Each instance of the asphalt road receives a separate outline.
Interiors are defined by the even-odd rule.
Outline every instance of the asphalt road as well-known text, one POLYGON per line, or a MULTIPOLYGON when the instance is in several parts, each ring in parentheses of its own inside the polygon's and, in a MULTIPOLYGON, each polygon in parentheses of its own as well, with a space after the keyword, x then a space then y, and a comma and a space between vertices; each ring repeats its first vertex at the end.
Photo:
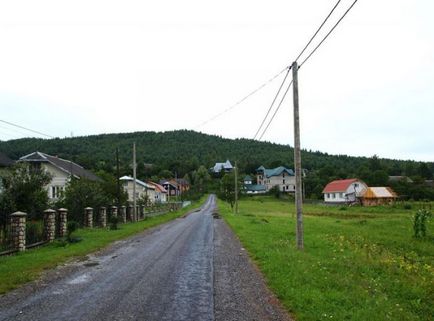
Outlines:
POLYGON ((212 214, 215 208, 215 196, 210 196, 199 212, 192 213, 185 218, 179 218, 160 227, 117 244, 85 261, 63 270, 50 272, 60 274, 50 280, 8 294, 0 298, 0 320, 69 320, 167 320, 174 321, 181 320, 198 321, 217 320, 284 320, 274 312, 276 306, 263 301, 270 296, 264 285, 260 275, 252 269, 247 255, 241 256, 241 246, 227 227, 221 226, 218 230, 223 229, 219 241, 214 240, 215 223, 224 224, 223 220, 213 220, 212 214), (245 271, 246 265, 250 269, 248 279, 244 280, 233 271, 245 271), (216 261, 219 272, 214 271, 214 252, 221 253, 216 261), (254 306, 264 307, 264 312, 249 308, 254 306), (228 303, 225 301, 228 297, 235 298, 228 303), (236 260, 232 260, 230 256, 237 256, 236 260), (243 311, 251 311, 247 314, 239 313, 243 311), (231 243, 229 247, 225 245, 226 241, 231 243), (249 294, 255 292, 257 297, 249 294), (250 288, 247 292, 243 287, 250 288), (215 280, 215 274, 220 278, 215 280))

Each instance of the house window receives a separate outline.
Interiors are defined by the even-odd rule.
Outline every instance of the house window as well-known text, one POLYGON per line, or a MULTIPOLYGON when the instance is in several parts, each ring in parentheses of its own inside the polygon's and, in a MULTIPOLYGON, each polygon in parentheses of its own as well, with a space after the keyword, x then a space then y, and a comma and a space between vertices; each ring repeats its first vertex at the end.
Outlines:
POLYGON ((283 179, 283 184, 285 184, 285 179, 283 179))
POLYGON ((359 187, 359 184, 358 183, 354 183, 354 187, 359 187))
POLYGON ((331 194, 333 199, 337 197, 336 196, 335 193, 333 193, 331 194))

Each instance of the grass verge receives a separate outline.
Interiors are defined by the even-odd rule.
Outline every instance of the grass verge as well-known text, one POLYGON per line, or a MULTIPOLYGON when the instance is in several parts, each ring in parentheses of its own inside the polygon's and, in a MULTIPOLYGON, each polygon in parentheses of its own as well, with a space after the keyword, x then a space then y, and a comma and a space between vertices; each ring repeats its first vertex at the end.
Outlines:
POLYGON ((68 244, 64 246, 58 241, 38 248, 32 249, 10 256, 6 256, 0 257, 0 294, 5 293, 39 277, 44 270, 50 269, 70 259, 81 257, 101 249, 105 247, 114 241, 123 239, 153 227, 182 216, 205 201, 206 197, 204 196, 198 202, 194 202, 189 206, 180 210, 166 214, 149 218, 146 220, 134 223, 119 224, 119 230, 113 230, 97 228, 91 229, 80 229, 74 232, 74 237, 79 237, 83 241, 76 243, 68 244))
POLYGON ((305 251, 295 250, 295 213, 293 204, 266 197, 255 197, 242 200, 239 204, 239 215, 234 215, 226 202, 218 201, 220 211, 264 274, 268 284, 289 311, 299 320, 398 320, 402 321, 431 320, 434 314, 434 254, 433 221, 428 227, 430 237, 422 240, 412 238, 412 222, 411 218, 415 211, 389 207, 361 208, 349 208, 329 207, 321 205, 305 205, 304 211, 305 251))

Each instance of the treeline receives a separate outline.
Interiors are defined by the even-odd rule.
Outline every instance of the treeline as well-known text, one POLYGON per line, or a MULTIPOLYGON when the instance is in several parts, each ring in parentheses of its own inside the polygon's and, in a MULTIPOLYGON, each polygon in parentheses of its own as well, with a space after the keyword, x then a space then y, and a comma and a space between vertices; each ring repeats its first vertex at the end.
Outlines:
MULTIPOLYGON (((96 172, 104 172, 114 174, 116 170, 116 148, 119 148, 120 168, 121 174, 131 174, 132 152, 132 143, 136 143, 138 167, 138 177, 142 179, 164 177, 183 177, 190 174, 201 166, 210 167, 216 162, 223 162, 228 158, 232 163, 236 160, 241 173, 253 174, 256 168, 262 165, 270 168, 282 165, 293 169, 293 149, 289 146, 265 142, 260 142, 249 139, 228 139, 186 130, 164 132, 140 132, 116 134, 106 134, 68 138, 44 139, 30 138, 0 142, 0 150, 13 159, 17 159, 36 150, 68 159, 96 172)), ((354 157, 343 155, 330 155, 326 153, 303 150, 302 155, 302 166, 307 170, 306 185, 306 196, 319 197, 325 184, 332 179, 340 178, 357 177, 364 180, 371 186, 386 185, 389 174, 410 176, 423 191, 418 194, 405 191, 405 195, 415 198, 431 198, 430 189, 425 189, 424 181, 433 178, 434 163, 381 159, 377 157, 354 157)))

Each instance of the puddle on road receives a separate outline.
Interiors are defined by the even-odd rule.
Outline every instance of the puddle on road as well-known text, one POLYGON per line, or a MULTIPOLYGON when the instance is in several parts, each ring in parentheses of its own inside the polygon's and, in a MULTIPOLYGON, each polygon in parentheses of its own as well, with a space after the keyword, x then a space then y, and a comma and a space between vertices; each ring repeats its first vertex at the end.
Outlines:
POLYGON ((72 285, 84 283, 88 281, 89 277, 87 274, 83 274, 67 282, 67 284, 72 285))

